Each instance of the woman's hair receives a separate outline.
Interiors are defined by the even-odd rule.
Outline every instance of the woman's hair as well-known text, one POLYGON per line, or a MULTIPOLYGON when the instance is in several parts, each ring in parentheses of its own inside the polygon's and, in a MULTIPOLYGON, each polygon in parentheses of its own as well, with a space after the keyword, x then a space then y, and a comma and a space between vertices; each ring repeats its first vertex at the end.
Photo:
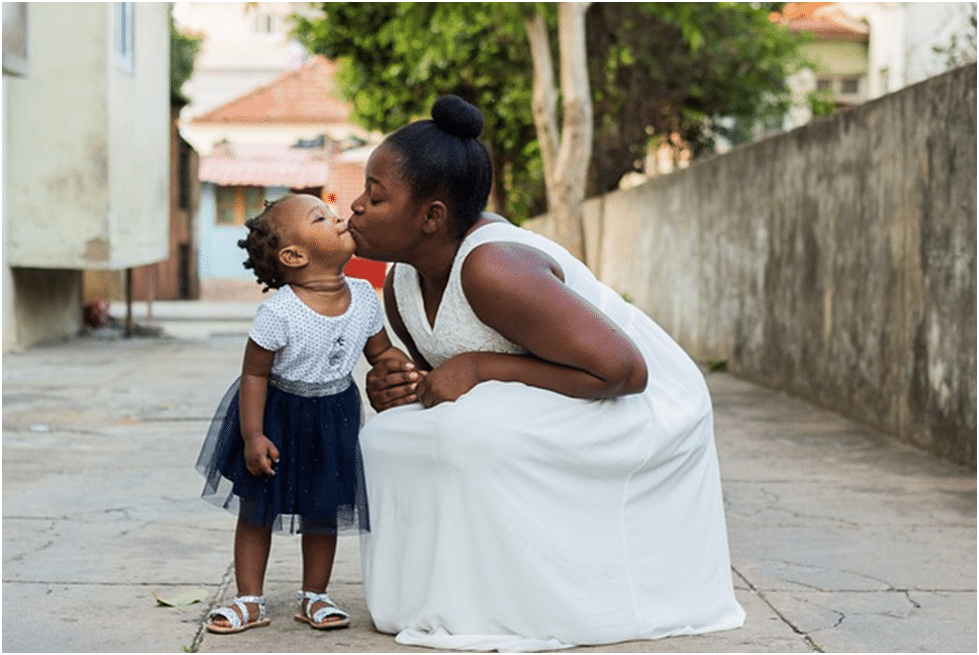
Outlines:
POLYGON ((455 95, 441 96, 434 104, 431 112, 432 118, 408 124, 387 137, 385 143, 395 146, 401 155, 402 173, 412 189, 413 200, 424 200, 440 192, 449 210, 454 236, 461 236, 475 223, 486 206, 493 178, 492 162, 488 150, 478 138, 483 129, 483 117, 479 109, 455 95))
POLYGON ((273 202, 266 201, 265 207, 261 214, 245 222, 245 226, 248 230, 247 237, 238 241, 238 246, 246 250, 249 255, 243 263, 244 268, 253 270, 257 279, 257 283, 266 285, 262 292, 280 288, 286 283, 279 265, 278 252, 281 240, 270 219, 272 211, 288 195, 273 202))

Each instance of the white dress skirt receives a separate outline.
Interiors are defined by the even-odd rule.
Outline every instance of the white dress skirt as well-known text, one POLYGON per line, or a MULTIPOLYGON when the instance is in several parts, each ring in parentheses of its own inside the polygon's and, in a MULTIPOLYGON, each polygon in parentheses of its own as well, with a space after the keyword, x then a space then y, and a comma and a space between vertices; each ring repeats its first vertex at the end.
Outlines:
POLYGON ((386 410, 367 422, 361 435, 372 532, 362 537, 362 558, 368 607, 378 631, 395 634, 398 643, 456 650, 538 651, 740 628, 746 616, 734 597, 710 398, 700 369, 659 326, 595 279, 585 267, 554 242, 506 223, 492 223, 473 231, 461 246, 433 328, 425 318, 416 271, 402 263, 395 272, 395 290, 400 314, 420 351, 433 366, 464 350, 522 351, 480 322, 466 302, 459 276, 462 261, 473 248, 488 242, 518 242, 543 250, 560 263, 568 285, 626 331, 643 353, 649 369, 647 390, 640 394, 599 401, 582 400, 518 383, 492 381, 480 384, 457 400, 426 409, 416 404, 386 410))

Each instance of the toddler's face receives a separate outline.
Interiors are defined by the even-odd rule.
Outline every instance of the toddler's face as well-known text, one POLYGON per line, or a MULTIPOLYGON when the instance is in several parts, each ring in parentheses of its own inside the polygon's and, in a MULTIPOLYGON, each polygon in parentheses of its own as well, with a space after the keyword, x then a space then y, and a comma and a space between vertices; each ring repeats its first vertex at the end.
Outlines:
POLYGON ((320 199, 312 195, 300 194, 283 201, 280 206, 281 211, 277 213, 276 219, 286 242, 282 246, 293 244, 303 247, 312 253, 341 255, 349 258, 355 251, 355 243, 349 231, 347 221, 338 216, 333 210, 320 199))

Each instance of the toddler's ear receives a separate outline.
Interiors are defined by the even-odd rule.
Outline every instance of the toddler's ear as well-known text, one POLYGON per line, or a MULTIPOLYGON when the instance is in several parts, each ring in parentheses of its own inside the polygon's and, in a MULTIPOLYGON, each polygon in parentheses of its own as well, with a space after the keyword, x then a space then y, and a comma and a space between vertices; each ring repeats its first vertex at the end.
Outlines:
POLYGON ((291 268, 297 268, 306 264, 308 260, 305 252, 300 248, 294 245, 290 245, 283 248, 279 251, 278 256, 279 262, 285 266, 291 268))

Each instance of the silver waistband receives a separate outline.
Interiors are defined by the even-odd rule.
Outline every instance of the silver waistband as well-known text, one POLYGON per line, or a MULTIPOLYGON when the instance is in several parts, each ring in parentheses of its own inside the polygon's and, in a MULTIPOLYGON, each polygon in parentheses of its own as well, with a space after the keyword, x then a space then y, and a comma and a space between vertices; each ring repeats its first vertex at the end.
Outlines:
POLYGON ((285 392, 304 397, 317 397, 337 394, 346 390, 353 382, 352 375, 339 379, 320 383, 294 380, 289 380, 276 375, 270 375, 270 384, 285 392))

